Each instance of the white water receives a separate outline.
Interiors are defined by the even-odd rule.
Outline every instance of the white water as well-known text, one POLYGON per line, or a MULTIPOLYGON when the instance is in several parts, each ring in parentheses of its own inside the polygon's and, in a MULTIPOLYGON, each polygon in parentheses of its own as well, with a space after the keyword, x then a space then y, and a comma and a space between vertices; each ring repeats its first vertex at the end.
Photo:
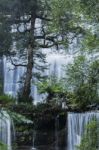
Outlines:
POLYGON ((13 96, 17 95, 16 94, 16 90, 17 92, 20 86, 20 80, 24 73, 25 69, 24 67, 20 67, 14 68, 14 67, 9 60, 8 60, 5 56, 3 60, 4 66, 3 64, 4 68, 3 71, 4 69, 4 92, 5 94, 9 94, 13 96))
POLYGON ((97 110, 96 112, 92 112, 80 113, 68 113, 68 120, 67 118, 68 124, 68 146, 67 150, 77 150, 76 147, 76 146, 80 144, 82 135, 83 135, 84 131, 84 130, 86 126, 93 118, 94 117, 97 119, 95 120, 99 120, 99 113, 97 110))
POLYGON ((36 130, 33 130, 33 145, 32 150, 38 150, 35 148, 35 144, 36 134, 36 130))
POLYGON ((8 150, 11 150, 11 120, 9 116, 5 111, 1 111, 0 114, 0 141, 7 146, 8 150))

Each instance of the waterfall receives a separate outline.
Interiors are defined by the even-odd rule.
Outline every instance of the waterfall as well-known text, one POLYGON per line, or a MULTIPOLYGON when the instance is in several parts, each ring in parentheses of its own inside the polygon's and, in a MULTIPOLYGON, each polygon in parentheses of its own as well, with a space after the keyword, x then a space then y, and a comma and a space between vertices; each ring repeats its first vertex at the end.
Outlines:
MULTIPOLYGON (((3 67, 4 73, 4 92, 5 94, 9 94, 13 96, 17 96, 17 92, 19 91, 20 87, 21 86, 22 86, 20 82, 25 72, 25 67, 15 67, 11 64, 10 60, 5 57, 4 56, 3 62, 4 66, 3 64, 4 69, 3 67)), ((63 77, 64 73, 62 69, 62 65, 65 65, 71 62, 72 58, 72 56, 70 55, 66 55, 57 53, 53 53, 49 52, 51 53, 46 53, 46 59, 47 63, 49 66, 49 68, 43 72, 43 75, 47 75, 49 76, 53 74, 54 71, 55 75, 57 75, 57 78, 63 77)), ((44 99, 44 95, 40 95, 38 92, 37 86, 33 84, 33 82, 32 80, 31 93, 34 99, 34 103, 36 103, 43 100, 44 99)))
POLYGON ((3 59, 4 66, 3 64, 4 68, 3 67, 4 72, 4 92, 5 94, 9 94, 13 96, 16 96, 17 92, 20 87, 20 80, 23 75, 25 71, 25 68, 23 67, 18 67, 14 68, 14 67, 9 60, 9 58, 8 60, 5 56, 3 59))
POLYGON ((35 148, 35 144, 36 134, 36 130, 33 130, 33 145, 32 150, 38 150, 35 148))
POLYGON ((68 148, 66 149, 71 150, 76 150, 76 146, 80 144, 82 136, 84 132, 84 130, 86 126, 93 118, 94 117, 97 119, 95 120, 99 120, 99 113, 97 110, 96 112, 92 112, 78 113, 71 113, 73 112, 68 113, 68 120, 67 118, 68 124, 68 148))
POLYGON ((11 121, 10 117, 5 111, 1 111, 0 114, 0 142, 2 142, 6 147, 7 145, 7 149, 10 150, 11 150, 11 141, 12 143, 11 138, 11 121))

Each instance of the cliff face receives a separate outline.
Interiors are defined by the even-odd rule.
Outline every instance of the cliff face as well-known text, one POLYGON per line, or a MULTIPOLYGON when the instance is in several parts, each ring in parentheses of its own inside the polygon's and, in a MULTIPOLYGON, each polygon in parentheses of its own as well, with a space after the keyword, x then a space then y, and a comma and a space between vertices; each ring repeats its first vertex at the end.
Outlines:
POLYGON ((33 150, 37 149, 42 150, 49 149, 47 150, 74 150, 75 145, 79 145, 79 144, 81 141, 81 137, 83 136, 84 130, 87 124, 94 118, 96 118, 96 120, 99 120, 99 111, 92 111, 80 112, 76 111, 70 112, 69 110, 65 109, 63 109, 59 106, 55 106, 48 104, 31 105, 20 103, 22 104, 11 105, 11 107, 9 108, 11 112, 15 112, 20 114, 26 117, 27 119, 32 120, 32 123, 20 120, 21 119, 17 120, 19 118, 15 118, 14 122, 15 126, 16 136, 16 140, 17 150, 29 150, 33 149, 33 150))
POLYGON ((28 109, 29 108, 24 107, 24 108, 22 111, 23 105, 22 107, 17 105, 17 106, 13 108, 16 112, 21 112, 21 114, 25 115, 25 116, 33 121, 33 124, 20 123, 16 123, 16 142, 18 146, 18 150, 21 148, 23 148, 25 145, 25 148, 28 147, 27 149, 31 148, 31 147, 35 148, 42 150, 48 149, 49 150, 66 150, 67 142, 67 114, 66 110, 62 110, 62 109, 58 107, 54 107, 54 108, 51 106, 42 104, 41 106, 35 106, 28 109))

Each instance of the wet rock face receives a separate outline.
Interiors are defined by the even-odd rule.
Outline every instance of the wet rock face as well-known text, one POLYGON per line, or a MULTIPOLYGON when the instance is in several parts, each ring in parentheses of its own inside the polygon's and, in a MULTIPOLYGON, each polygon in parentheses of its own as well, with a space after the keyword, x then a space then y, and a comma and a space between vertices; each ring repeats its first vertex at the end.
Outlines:
MULTIPOLYGON (((24 144, 26 148, 27 146, 27 145, 31 148, 37 148, 39 150, 66 150, 66 130, 67 132, 66 125, 66 112, 65 114, 62 112, 59 114, 56 113, 57 112, 49 113, 51 111, 47 111, 45 115, 41 116, 36 121, 33 126, 30 126, 30 127, 26 125, 26 126, 21 124, 20 126, 21 130, 22 128, 24 129, 19 131, 21 132, 17 132, 17 143, 19 147, 19 150, 24 144), (55 113, 55 115, 55 116, 51 114, 55 113)), ((19 130, 19 125, 18 128, 19 130)))
POLYGON ((38 149, 43 150, 45 150, 46 146, 48 150, 66 150, 66 128, 63 128, 65 129, 54 131, 42 132, 38 131, 37 134, 37 136, 35 140, 35 145, 38 149))
MULTIPOLYGON (((47 150, 45 149, 50 150, 66 150, 66 128, 63 129, 58 131, 53 131, 55 130, 51 131, 51 130, 46 131, 42 130, 44 131, 38 131, 40 130, 36 131, 35 129, 35 135, 33 135, 31 136, 32 140, 31 143, 26 143, 26 141, 22 142, 23 143, 18 143, 19 148, 23 146, 21 145, 25 145, 24 147, 26 148, 28 144, 29 147, 36 148, 39 150, 47 150)), ((27 136, 28 141, 29 140, 29 136, 27 136)), ((23 138, 26 139, 26 137, 23 138)), ((20 137, 19 139, 21 139, 20 137)))

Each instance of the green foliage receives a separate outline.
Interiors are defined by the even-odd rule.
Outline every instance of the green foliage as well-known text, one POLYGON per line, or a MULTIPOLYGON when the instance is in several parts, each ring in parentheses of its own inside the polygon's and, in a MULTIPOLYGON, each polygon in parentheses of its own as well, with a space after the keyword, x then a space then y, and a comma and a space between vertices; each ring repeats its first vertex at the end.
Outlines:
POLYGON ((92 89, 94 88, 92 87, 91 86, 87 84, 84 84, 80 86, 77 90, 76 92, 75 90, 75 98, 76 96, 75 100, 76 98, 75 104, 76 102, 79 107, 84 109, 85 108, 89 105, 99 103, 98 100, 98 98, 96 94, 96 90, 92 89))
POLYGON ((92 53, 98 52, 99 48, 99 43, 98 45, 99 41, 99 36, 98 35, 99 31, 99 27, 95 26, 94 27, 92 26, 91 28, 94 28, 87 31, 85 36, 84 37, 83 41, 82 42, 82 46, 81 51, 87 52, 91 54, 92 53), (92 33, 93 30, 94 33, 92 33))
POLYGON ((16 99, 9 95, 0 95, 0 105, 3 107, 7 107, 12 104, 15 104, 16 100, 16 99))
POLYGON ((32 124, 34 123, 23 115, 22 115, 17 112, 18 113, 14 112, 13 112, 9 110, 7 111, 11 118, 13 119, 14 123, 23 123, 28 124, 32 124))
POLYGON ((71 0, 72 1, 68 0, 50 0, 50 4, 51 10, 50 14, 53 21, 52 22, 48 22, 48 27, 49 33, 50 31, 53 35, 53 33, 57 35, 57 34, 59 35, 59 39, 58 44, 63 46, 64 47, 65 45, 65 49, 67 48, 70 43, 71 40, 71 44, 74 37, 78 37, 78 35, 83 34, 85 29, 83 28, 81 24, 82 22, 80 10, 80 3, 79 1, 71 0))
POLYGON ((69 87, 73 89, 79 88, 80 85, 84 83, 85 80, 88 75, 87 72, 87 68, 88 64, 85 56, 81 55, 76 58, 74 60, 73 64, 68 64, 70 65, 66 66, 66 76, 68 77, 66 77, 69 87))
POLYGON ((50 78, 43 82, 40 82, 38 85, 39 93, 42 94, 44 93, 47 94, 47 99, 46 97, 47 101, 49 101, 53 100, 58 102, 58 99, 61 99, 62 97, 66 98, 66 94, 67 94, 62 84, 63 84, 61 79, 60 81, 59 79, 59 82, 55 76, 51 76, 50 78))
POLYGON ((39 88, 39 92, 42 93, 47 93, 45 92, 52 94, 56 93, 56 94, 60 92, 62 92, 62 88, 60 84, 61 83, 56 83, 52 84, 50 83, 50 79, 48 82, 48 80, 42 83, 40 83, 39 88))
POLYGON ((99 122, 97 122, 94 118, 87 126, 84 133, 83 138, 82 138, 80 146, 76 146, 79 147, 76 149, 81 150, 97 150, 99 147, 98 146, 99 138, 98 134, 99 136, 99 130, 98 125, 99 127, 99 122))
POLYGON ((95 22, 99 22, 99 13, 98 15, 99 7, 99 0, 86 0, 88 1, 84 0, 80 0, 80 4, 83 12, 86 17, 91 19, 91 20, 95 22))
POLYGON ((54 20, 53 25, 54 29, 58 30, 58 32, 62 32, 62 29, 65 33, 66 32, 70 31, 71 33, 72 31, 76 32, 73 29, 75 28, 76 30, 77 24, 80 20, 80 18, 79 13, 77 13, 79 6, 79 2, 76 1, 76 4, 74 0, 68 1, 70 0, 54 0, 54 1, 52 0, 51 3, 51 14, 54 20), (71 28, 71 31, 70 30, 71 28))
POLYGON ((5 54, 9 54, 11 43, 12 45, 12 38, 10 33, 11 31, 11 27, 10 27, 8 19, 4 14, 0 13, 0 54, 1 56, 5 54))
POLYGON ((66 86, 68 86, 68 91, 71 91, 73 94, 73 96, 71 100, 70 99, 70 103, 79 106, 79 108, 86 108, 86 106, 93 104, 99 104, 99 68, 99 62, 98 60, 91 62, 84 56, 79 56, 74 60, 73 64, 68 65, 68 66, 66 70, 66 80, 65 78, 64 82, 67 81, 66 84, 67 82, 66 86))
POLYGON ((8 149, 7 145, 6 145, 0 141, 0 149, 3 150, 7 150, 8 149))
MULTIPOLYGON (((16 110, 12 110, 12 109, 14 106, 16 102, 16 99, 8 95, 0 95, 0 108, 1 110, 5 110, 13 120, 14 122, 21 123, 27 123, 28 124, 33 122, 31 121, 25 117, 26 116, 19 114, 21 113, 16 112, 18 113, 14 112, 16 110)), ((24 104, 23 107, 25 107, 26 110, 26 104, 25 106, 24 104)), ((29 105, 27 105, 27 107, 29 107, 29 105)))

